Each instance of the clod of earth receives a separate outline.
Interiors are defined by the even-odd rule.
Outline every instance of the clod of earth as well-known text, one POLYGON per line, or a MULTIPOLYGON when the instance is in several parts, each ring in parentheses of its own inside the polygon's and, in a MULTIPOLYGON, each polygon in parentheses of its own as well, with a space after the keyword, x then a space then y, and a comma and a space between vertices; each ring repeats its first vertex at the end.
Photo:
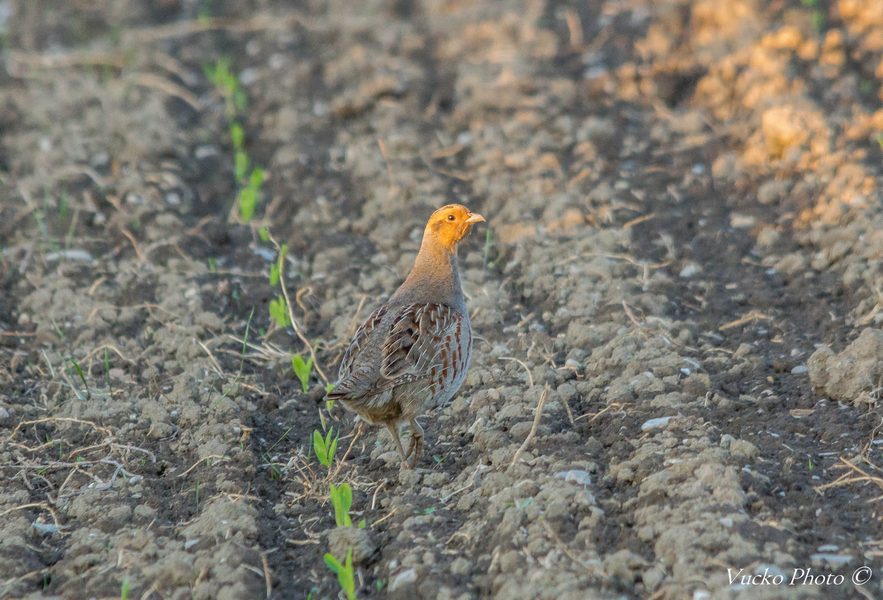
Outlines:
POLYGON ((865 328, 858 338, 837 355, 829 347, 824 346, 813 353, 808 362, 810 379, 814 388, 832 398, 840 401, 861 404, 872 404, 876 402, 874 395, 879 396, 883 387, 883 330, 870 328, 865 328))

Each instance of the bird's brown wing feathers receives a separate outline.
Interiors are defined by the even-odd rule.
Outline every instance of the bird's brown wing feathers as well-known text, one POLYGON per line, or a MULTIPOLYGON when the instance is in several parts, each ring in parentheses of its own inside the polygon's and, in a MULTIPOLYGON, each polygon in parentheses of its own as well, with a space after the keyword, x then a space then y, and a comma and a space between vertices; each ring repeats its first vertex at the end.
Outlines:
POLYGON ((451 337, 461 330, 463 317, 449 306, 431 303, 420 303, 405 306, 393 324, 383 346, 381 372, 382 378, 398 383, 428 376, 436 369, 441 370, 445 361, 440 352, 451 345, 451 337))
POLYGON ((448 306, 434 303, 417 303, 401 307, 383 342, 379 373, 369 364, 360 365, 357 358, 370 336, 381 322, 389 309, 388 305, 383 305, 372 313, 357 331, 341 362, 338 385, 326 397, 330 399, 354 399, 367 394, 372 395, 402 384, 428 378, 434 381, 441 375, 446 379, 449 367, 455 364, 452 347, 459 343, 459 335, 463 328, 463 316, 448 306))
POLYGON ((373 311, 355 332, 353 339, 344 354, 340 364, 338 378, 342 380, 351 373, 356 358, 362 350, 366 342, 371 334, 380 323, 388 311, 389 307, 384 304, 373 311))
POLYGON ((366 381, 370 376, 369 370, 364 368, 360 369, 355 369, 356 359, 364 349, 369 338, 379 325, 390 308, 384 304, 373 311, 355 332, 353 339, 343 355, 338 372, 338 381, 335 387, 325 398, 332 399, 344 398, 351 395, 357 395, 371 387, 371 381, 366 381))

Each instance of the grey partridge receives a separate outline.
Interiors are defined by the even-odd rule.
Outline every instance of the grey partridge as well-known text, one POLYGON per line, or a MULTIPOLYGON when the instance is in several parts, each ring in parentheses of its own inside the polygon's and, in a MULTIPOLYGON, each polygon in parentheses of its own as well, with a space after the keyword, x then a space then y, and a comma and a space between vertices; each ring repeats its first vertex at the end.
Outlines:
POLYGON ((457 246, 475 223, 485 221, 483 217, 458 204, 448 204, 432 213, 425 228, 420 249, 410 273, 398 289, 387 301, 372 312, 357 330, 342 359, 336 384, 326 399, 338 401, 369 423, 386 425, 405 466, 415 467, 421 451, 424 432, 415 419, 423 411, 449 401, 464 383, 472 352, 473 337, 458 269, 457 246), (399 425, 406 422, 412 427, 408 452, 404 451, 399 434, 399 425))

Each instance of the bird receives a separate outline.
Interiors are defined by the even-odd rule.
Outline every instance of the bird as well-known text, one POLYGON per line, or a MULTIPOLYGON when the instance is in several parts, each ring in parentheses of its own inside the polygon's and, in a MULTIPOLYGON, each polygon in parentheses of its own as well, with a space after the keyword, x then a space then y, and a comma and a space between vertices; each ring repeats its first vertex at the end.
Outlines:
POLYGON ((356 331, 341 360, 337 381, 325 399, 336 401, 368 423, 387 427, 401 459, 403 468, 415 468, 422 450, 424 431, 416 419, 425 409, 442 405, 452 399, 464 382, 472 355, 473 335, 458 268, 457 247, 476 223, 485 222, 485 218, 460 204, 448 204, 434 211, 429 218, 412 269, 398 289, 369 315, 356 331), (408 452, 404 450, 398 428, 405 423, 409 423, 411 432, 408 452))

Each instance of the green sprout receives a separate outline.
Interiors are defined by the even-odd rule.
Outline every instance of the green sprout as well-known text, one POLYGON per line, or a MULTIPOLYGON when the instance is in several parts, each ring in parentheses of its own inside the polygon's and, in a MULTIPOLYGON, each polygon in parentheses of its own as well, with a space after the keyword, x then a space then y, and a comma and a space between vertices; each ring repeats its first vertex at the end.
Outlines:
POLYGON ((236 75, 231 71, 229 59, 219 59, 215 64, 206 66, 204 70, 206 75, 224 99, 226 112, 229 122, 229 133, 233 149, 233 171, 238 190, 237 197, 240 217, 246 223, 251 221, 261 197, 261 192, 265 177, 265 172, 261 167, 253 166, 245 146, 245 130, 236 117, 247 107, 247 98, 236 75))
POLYGON ((313 360, 312 356, 308 357, 306 362, 301 355, 297 354, 292 356, 292 367, 294 372, 301 384, 303 393, 307 393, 309 386, 309 381, 313 366, 313 360))
POLYGON ((269 274, 269 282, 271 287, 276 287, 280 284, 281 276, 283 272, 285 256, 287 255, 288 248, 287 244, 282 244, 279 248, 279 252, 276 260, 271 264, 269 274))
POLYGON ((91 392, 87 383, 84 372, 79 364, 72 357, 69 361, 83 385, 86 391, 86 397, 91 399, 91 392))
POLYGON ((801 4, 810 11, 810 19, 814 27, 818 33, 821 33, 826 24, 826 15, 820 4, 820 0, 801 0, 801 4))
POLYGON ((333 435, 333 429, 329 429, 324 438, 318 430, 314 430, 313 437, 313 447, 316 457, 323 466, 330 469, 334 459, 339 439, 339 435, 333 435))
POLYGON ((335 522, 338 527, 352 527, 352 520, 349 513, 352 503, 352 491, 351 487, 348 483, 344 483, 339 486, 335 486, 332 482, 330 485, 330 499, 335 512, 335 522))
POLYGON ((352 560, 352 548, 347 553, 345 560, 343 564, 330 553, 324 553, 324 561, 330 570, 336 574, 338 578, 338 582, 342 590, 345 594, 348 600, 356 600, 355 581, 355 573, 352 560))
POLYGON ((483 264, 484 268, 494 268, 495 261, 491 260, 491 254, 494 248, 493 230, 489 227, 486 228, 485 239, 483 249, 483 264))
POLYGON ((288 313, 287 306, 284 296, 280 294, 274 299, 269 302, 269 313, 272 321, 276 323, 279 328, 284 328, 291 324, 290 318, 288 313))

